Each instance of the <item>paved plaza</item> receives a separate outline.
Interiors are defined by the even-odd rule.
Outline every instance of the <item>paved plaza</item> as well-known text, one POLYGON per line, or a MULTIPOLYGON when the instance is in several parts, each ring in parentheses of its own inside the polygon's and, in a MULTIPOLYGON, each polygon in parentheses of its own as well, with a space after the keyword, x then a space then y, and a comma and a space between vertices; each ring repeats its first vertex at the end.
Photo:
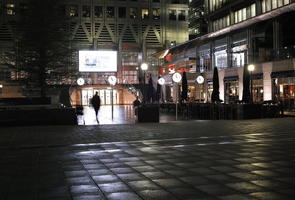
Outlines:
POLYGON ((265 200, 281 199, 286 200, 295 198, 295 118, 272 119, 233 121, 181 121, 166 123, 129 124, 121 125, 79 126, 56 126, 0 127, 0 200, 18 199, 41 200, 55 199, 59 200, 97 200, 101 199, 116 200, 135 200, 139 199, 172 200, 176 199, 205 200, 219 199, 224 200, 246 200, 250 199, 265 200))

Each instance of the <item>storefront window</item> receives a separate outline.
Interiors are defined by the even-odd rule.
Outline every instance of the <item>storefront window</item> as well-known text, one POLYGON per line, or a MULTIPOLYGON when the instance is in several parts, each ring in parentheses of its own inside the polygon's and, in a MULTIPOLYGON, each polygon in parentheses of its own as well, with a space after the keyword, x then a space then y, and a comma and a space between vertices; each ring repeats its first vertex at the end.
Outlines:
POLYGON ((102 6, 95 6, 94 11, 94 13, 95 17, 100 18, 104 17, 103 16, 103 11, 102 6))
POLYGON ((109 18, 114 18, 115 16, 115 8, 113 7, 107 7, 106 12, 106 17, 109 18))
POLYGON ((5 5, 6 9, 6 14, 9 15, 15 15, 16 14, 15 9, 15 4, 9 3, 5 5))
POLYGON ((78 6, 76 5, 71 5, 69 8, 69 16, 72 17, 78 17, 78 6))
POLYGON ((238 80, 232 80, 230 81, 226 81, 224 82, 225 86, 225 103, 236 103, 239 99, 239 89, 238 84, 239 86, 238 80))
POLYGON ((148 19, 149 17, 149 10, 147 8, 143 8, 142 10, 141 8, 141 18, 144 19, 148 19))
POLYGON ((223 51, 219 51, 215 52, 215 66, 216 66, 220 69, 227 68, 227 54, 226 50, 221 50, 223 51))
POLYGON ((273 91, 274 89, 274 100, 276 101, 280 101, 283 105, 286 110, 295 110, 295 77, 286 77, 284 78, 277 78, 273 79, 274 86, 273 91))
POLYGON ((85 4, 82 8, 82 16, 87 18, 90 17, 90 6, 86 5, 85 4))
POLYGON ((137 17, 137 8, 130 8, 130 18, 132 19, 136 19, 137 17))
POLYGON ((160 9, 158 8, 154 8, 152 12, 153 18, 155 20, 161 19, 160 18, 160 9))
POLYGON ((169 10, 169 20, 176 20, 176 10, 169 10))

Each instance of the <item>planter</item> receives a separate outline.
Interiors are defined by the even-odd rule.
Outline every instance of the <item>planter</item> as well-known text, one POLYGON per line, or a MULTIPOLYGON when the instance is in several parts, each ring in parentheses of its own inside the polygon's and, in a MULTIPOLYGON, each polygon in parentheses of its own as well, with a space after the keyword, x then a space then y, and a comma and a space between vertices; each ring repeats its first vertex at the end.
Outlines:
POLYGON ((159 106, 154 104, 146 104, 144 105, 140 105, 138 108, 138 122, 159 122, 159 106))

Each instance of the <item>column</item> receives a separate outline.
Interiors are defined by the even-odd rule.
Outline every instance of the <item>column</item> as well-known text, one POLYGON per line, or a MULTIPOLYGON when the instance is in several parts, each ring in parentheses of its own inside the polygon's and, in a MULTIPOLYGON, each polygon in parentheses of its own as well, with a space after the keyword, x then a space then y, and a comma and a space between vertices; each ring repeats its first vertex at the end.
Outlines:
POLYGON ((231 35, 227 35, 226 37, 227 45, 227 68, 233 67, 232 66, 232 50, 231 52, 232 39, 231 35))
POLYGON ((253 47, 253 32, 251 28, 248 28, 247 31, 247 55, 245 56, 246 58, 245 60, 245 64, 249 64, 254 63, 253 47))
POLYGON ((274 54, 275 58, 278 58, 279 54, 280 46, 280 25, 278 21, 278 19, 274 19, 273 22, 273 46, 274 54))

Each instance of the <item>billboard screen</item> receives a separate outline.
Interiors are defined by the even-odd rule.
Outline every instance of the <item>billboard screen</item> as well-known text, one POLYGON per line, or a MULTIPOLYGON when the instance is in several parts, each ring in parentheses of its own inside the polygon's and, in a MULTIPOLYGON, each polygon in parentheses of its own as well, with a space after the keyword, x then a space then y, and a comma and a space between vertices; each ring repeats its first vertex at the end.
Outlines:
POLYGON ((117 72, 117 51, 79 51, 79 71, 82 72, 117 72))

